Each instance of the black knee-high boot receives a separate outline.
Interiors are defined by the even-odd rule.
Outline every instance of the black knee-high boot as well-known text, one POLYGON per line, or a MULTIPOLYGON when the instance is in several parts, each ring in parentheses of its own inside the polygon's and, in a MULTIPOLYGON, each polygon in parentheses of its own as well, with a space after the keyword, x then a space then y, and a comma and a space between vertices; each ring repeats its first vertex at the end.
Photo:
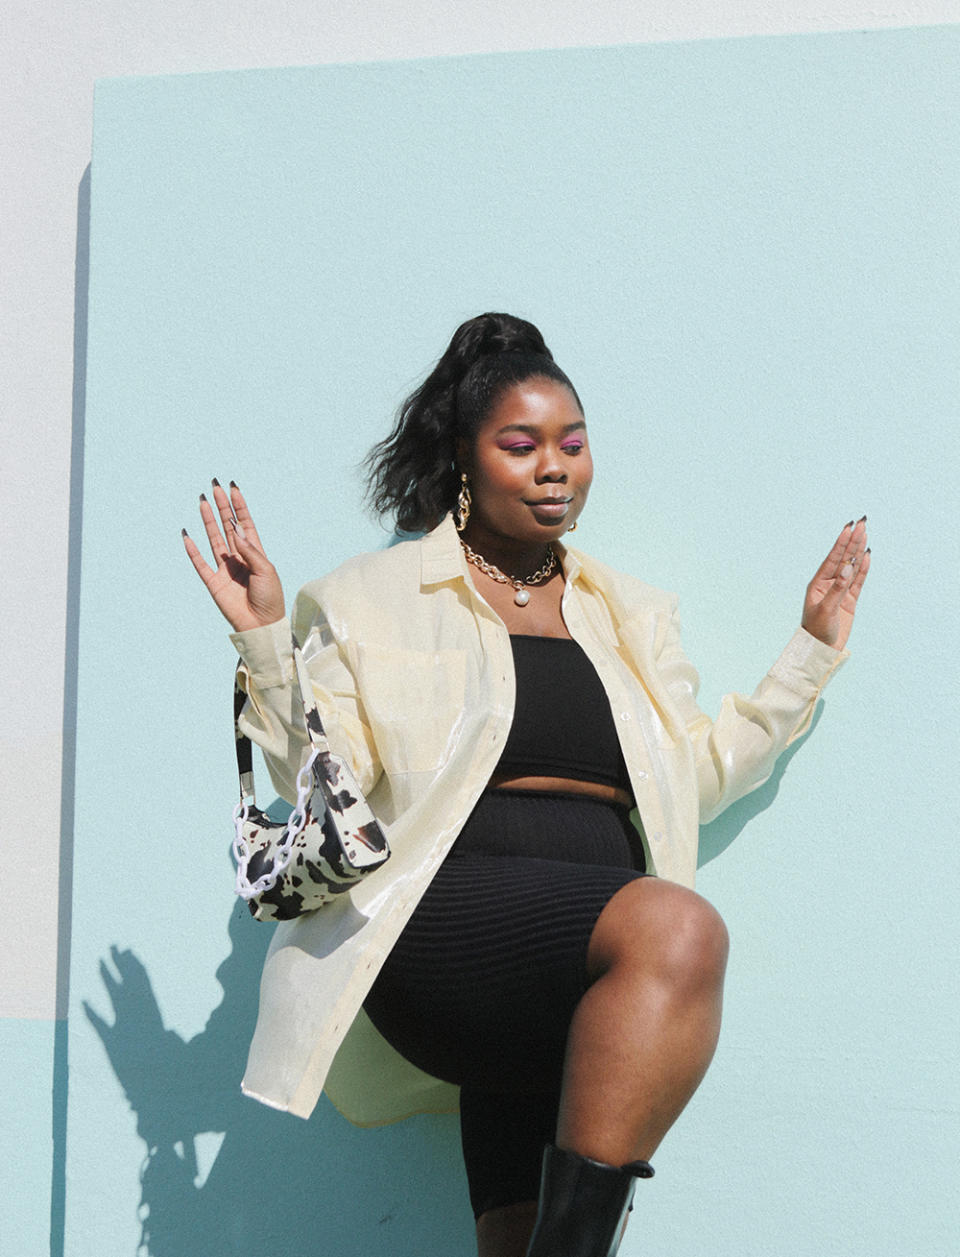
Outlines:
POLYGON ((537 1218, 526 1257, 614 1257, 618 1248, 624 1219, 630 1207, 636 1179, 653 1177, 653 1170, 646 1161, 636 1161, 618 1168, 548 1144, 544 1152, 537 1218))

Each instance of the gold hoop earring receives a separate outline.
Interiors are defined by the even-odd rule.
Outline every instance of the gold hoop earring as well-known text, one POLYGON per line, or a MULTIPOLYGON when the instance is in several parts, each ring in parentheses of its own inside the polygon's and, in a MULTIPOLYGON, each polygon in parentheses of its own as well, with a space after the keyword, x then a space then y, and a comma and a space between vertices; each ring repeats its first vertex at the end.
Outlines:
POLYGON ((461 487, 457 502, 457 508, 455 524, 457 531, 462 533, 465 529, 469 518, 472 499, 470 494, 467 475, 464 471, 461 475, 461 487))
POLYGON ((571 532, 575 531, 578 525, 578 521, 574 521, 570 526, 567 531, 571 532))

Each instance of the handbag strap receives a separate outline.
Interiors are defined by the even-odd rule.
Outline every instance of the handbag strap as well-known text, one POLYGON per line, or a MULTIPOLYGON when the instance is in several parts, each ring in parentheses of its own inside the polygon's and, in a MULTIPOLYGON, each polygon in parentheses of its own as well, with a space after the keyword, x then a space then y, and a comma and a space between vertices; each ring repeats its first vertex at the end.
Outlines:
MULTIPOLYGON (((330 747, 321 720, 316 700, 299 644, 295 636, 291 635, 294 665, 308 737, 319 757, 326 758, 330 756, 330 747)), ((243 662, 238 662, 234 680, 234 726, 237 762, 241 799, 250 798, 255 802, 253 763, 251 740, 240 730, 239 719, 248 696, 240 685, 240 670, 243 662)))
POLYGON ((320 756, 330 757, 330 746, 323 727, 312 685, 300 647, 294 636, 292 638, 294 667, 298 683, 309 741, 320 756))

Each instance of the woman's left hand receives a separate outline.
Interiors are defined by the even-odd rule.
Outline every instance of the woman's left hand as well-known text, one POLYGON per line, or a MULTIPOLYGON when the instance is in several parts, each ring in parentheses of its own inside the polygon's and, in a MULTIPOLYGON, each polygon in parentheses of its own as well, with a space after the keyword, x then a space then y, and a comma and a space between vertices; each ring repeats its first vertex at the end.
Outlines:
POLYGON ((801 626, 814 637, 839 650, 844 648, 851 630, 858 599, 870 566, 870 551, 867 547, 866 515, 856 522, 845 526, 831 550, 807 587, 801 626))

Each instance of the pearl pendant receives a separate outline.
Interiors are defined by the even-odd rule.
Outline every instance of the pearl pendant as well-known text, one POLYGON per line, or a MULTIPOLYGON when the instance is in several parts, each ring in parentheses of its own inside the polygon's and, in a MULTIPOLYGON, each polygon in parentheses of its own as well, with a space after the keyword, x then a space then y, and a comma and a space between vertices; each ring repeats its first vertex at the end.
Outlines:
POLYGON ((524 588, 522 588, 516 591, 514 600, 515 604, 521 607, 526 606, 530 599, 530 591, 524 588))

